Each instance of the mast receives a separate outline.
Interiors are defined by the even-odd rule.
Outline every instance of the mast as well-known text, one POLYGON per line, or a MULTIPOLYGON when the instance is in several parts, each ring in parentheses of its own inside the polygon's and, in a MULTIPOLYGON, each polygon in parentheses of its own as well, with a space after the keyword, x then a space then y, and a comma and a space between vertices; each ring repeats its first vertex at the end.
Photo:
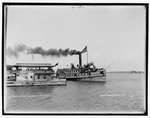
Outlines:
POLYGON ((88 48, 87 50, 87 65, 88 63, 88 48))

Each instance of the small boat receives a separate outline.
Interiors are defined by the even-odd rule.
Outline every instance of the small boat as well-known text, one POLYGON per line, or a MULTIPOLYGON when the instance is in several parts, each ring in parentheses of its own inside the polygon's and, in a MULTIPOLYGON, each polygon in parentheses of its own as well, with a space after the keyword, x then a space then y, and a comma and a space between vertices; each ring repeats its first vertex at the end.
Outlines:
MULTIPOLYGON (((27 63, 17 63, 16 65, 12 66, 12 68, 11 72, 8 73, 13 73, 11 74, 15 75, 15 79, 10 79, 8 80, 7 78, 7 86, 36 86, 55 85, 66 85, 66 78, 64 77, 59 77, 61 78, 56 77, 56 74, 52 68, 53 67, 54 67, 57 65, 53 66, 49 64, 41 64, 33 63, 35 64, 27 63)), ((10 76, 7 77, 10 78, 10 76)))

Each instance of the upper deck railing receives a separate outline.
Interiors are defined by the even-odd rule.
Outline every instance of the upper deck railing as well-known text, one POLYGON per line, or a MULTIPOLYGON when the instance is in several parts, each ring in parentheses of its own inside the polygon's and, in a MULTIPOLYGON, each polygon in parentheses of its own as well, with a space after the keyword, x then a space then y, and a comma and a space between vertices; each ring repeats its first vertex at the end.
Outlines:
POLYGON ((48 63, 15 63, 17 64, 13 66, 24 67, 52 67, 54 66, 48 63))

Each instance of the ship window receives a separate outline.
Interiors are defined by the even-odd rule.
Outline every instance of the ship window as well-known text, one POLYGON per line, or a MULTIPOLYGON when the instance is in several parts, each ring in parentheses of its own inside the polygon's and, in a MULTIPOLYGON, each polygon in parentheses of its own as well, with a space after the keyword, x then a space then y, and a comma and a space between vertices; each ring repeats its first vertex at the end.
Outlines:
POLYGON ((100 74, 104 74, 103 70, 102 72, 101 70, 100 74))
POLYGON ((40 79, 40 75, 36 75, 39 77, 36 79, 40 79))
POLYGON ((45 79, 46 79, 46 76, 42 77, 45 79))

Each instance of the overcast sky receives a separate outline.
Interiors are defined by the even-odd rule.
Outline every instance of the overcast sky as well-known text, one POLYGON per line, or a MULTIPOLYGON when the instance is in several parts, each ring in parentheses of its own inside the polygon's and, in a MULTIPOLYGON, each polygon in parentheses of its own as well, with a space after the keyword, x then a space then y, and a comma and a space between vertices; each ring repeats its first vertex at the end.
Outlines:
MULTIPOLYGON (((41 46, 45 49, 54 48, 58 49, 61 48, 65 49, 67 48, 81 50, 87 45, 88 49, 88 62, 94 62, 97 67, 106 67, 111 64, 111 66, 106 70, 110 71, 114 71, 118 70, 122 71, 127 70, 144 70, 145 56, 145 8, 141 6, 80 6, 34 6, 12 6, 8 8, 8 15, 7 32, 7 36, 6 47, 13 47, 18 44, 24 44, 31 47, 41 46)), ((6 57, 7 64, 14 64, 18 62, 32 62, 49 63, 54 64, 59 61, 59 68, 65 67, 71 63, 78 64, 78 56, 71 56, 58 58, 49 56, 44 58, 39 55, 34 55, 34 58, 32 60, 32 55, 26 55, 25 53, 21 53, 17 59, 14 57, 6 57)), ((83 63, 87 63, 87 56, 85 52, 82 56, 83 60, 83 63)))

